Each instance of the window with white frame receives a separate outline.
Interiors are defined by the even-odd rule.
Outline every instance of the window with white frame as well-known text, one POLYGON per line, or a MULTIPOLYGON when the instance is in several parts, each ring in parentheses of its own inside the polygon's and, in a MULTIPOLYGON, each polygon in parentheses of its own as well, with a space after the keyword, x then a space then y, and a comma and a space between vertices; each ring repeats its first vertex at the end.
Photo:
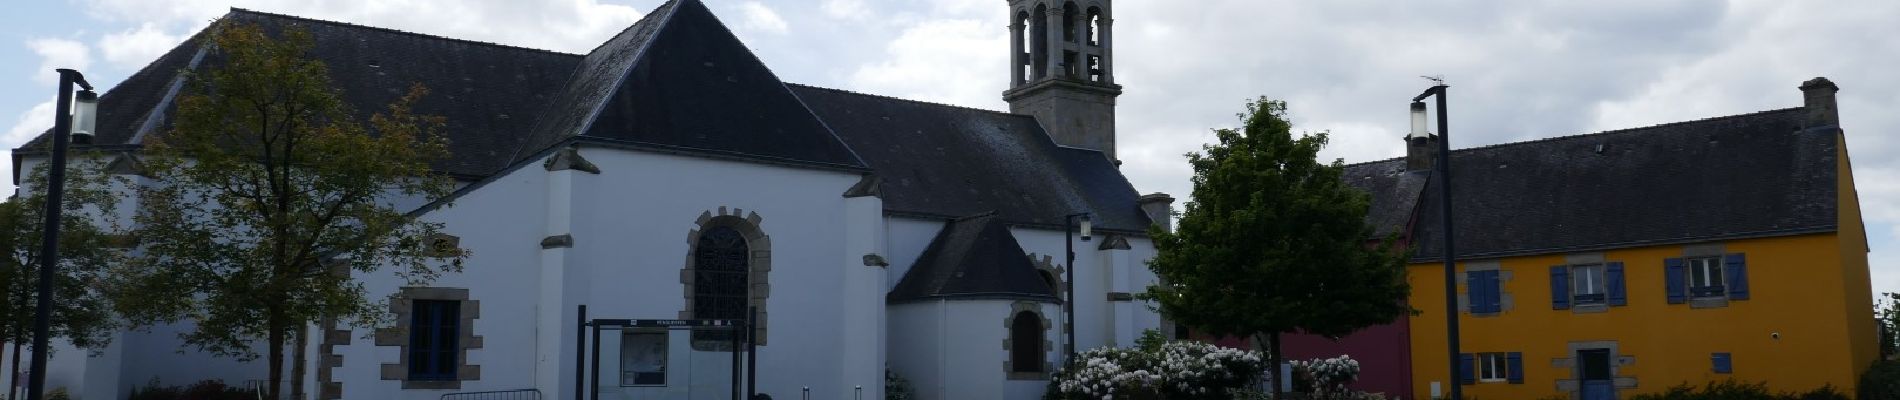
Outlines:
POLYGON ((1572 291, 1575 304, 1603 304, 1606 300, 1606 288, 1605 271, 1602 264, 1572 265, 1572 291))
POLYGON ((623 334, 621 352, 621 386, 662 386, 666 384, 667 345, 668 337, 665 332, 628 332, 623 334))
POLYGON ((1692 297, 1720 297, 1725 295, 1725 290, 1722 261, 1720 257, 1701 257, 1685 259, 1685 261, 1689 274, 1688 290, 1692 297))
POLYGON ((1478 378, 1480 382, 1503 382, 1507 380, 1509 371, 1507 353, 1499 352, 1494 353, 1478 353, 1479 374, 1478 378))

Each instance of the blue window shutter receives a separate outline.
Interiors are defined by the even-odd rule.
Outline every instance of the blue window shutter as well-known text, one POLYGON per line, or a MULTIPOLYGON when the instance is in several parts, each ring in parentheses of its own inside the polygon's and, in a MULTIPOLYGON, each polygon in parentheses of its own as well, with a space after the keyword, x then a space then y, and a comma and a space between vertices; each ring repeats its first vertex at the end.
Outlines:
POLYGON ((1470 385, 1476 383, 1475 372, 1476 361, 1474 355, 1470 353, 1463 353, 1459 355, 1460 359, 1460 369, 1458 375, 1461 384, 1470 385))
POLYGON ((1625 279, 1624 266, 1622 262, 1610 262, 1606 264, 1605 275, 1607 294, 1607 300, 1610 306, 1622 306, 1627 305, 1627 299, 1625 286, 1625 279))
POLYGON ((1466 271, 1466 311, 1470 313, 1479 313, 1486 312, 1483 305, 1485 295, 1482 271, 1466 271))
POLYGON ((1686 302, 1686 293, 1685 263, 1683 258, 1669 258, 1665 260, 1665 275, 1664 280, 1666 297, 1669 304, 1681 304, 1686 302))
POLYGON ((1520 384, 1524 383, 1524 377, 1521 352, 1507 352, 1508 378, 1509 383, 1514 384, 1520 384))
POLYGON ((1727 374, 1732 373, 1732 368, 1731 353, 1713 353, 1712 356, 1713 371, 1716 373, 1727 374))
POLYGON ((1724 259, 1726 285, 1730 300, 1745 300, 1750 299, 1746 268, 1745 255, 1740 253, 1726 255, 1724 259))
POLYGON ((1497 313, 1502 311, 1501 302, 1502 285, 1501 278, 1501 271, 1494 270, 1487 273, 1487 305, 1489 312, 1497 313))
POLYGON ((1550 269, 1550 282, 1552 297, 1552 307, 1556 310, 1570 309, 1570 302, 1568 272, 1567 267, 1563 266, 1552 266, 1550 269))

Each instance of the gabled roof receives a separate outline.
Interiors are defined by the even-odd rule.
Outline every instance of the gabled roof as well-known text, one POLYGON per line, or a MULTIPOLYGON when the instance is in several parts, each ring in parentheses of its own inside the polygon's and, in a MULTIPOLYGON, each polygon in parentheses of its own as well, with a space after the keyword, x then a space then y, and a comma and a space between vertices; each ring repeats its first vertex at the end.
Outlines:
MULTIPOLYGON (((1835 129, 1802 129, 1802 107, 1654 126, 1453 151, 1451 155, 1456 248, 1460 258, 1595 250, 1633 246, 1835 231, 1837 227, 1835 129)), ((1428 184, 1422 172, 1403 172, 1403 158, 1349 166, 1344 179, 1373 193, 1374 204, 1367 220, 1387 232, 1408 219, 1399 216, 1417 211, 1412 234, 1416 260, 1442 259, 1441 201, 1435 173, 1428 184)))
POLYGON ((698 0, 671 0, 585 57, 564 90, 549 107, 516 162, 572 136, 677 151, 713 153, 846 168, 865 168, 862 162, 815 115, 698 0))
POLYGON ((941 217, 957 217, 995 211, 1005 221, 1021 225, 1060 226, 1068 214, 1091 211, 1094 224, 1101 229, 1144 233, 1150 223, 1137 204, 1138 194, 1109 158, 1100 151, 1062 147, 1054 143, 1033 117, 900 99, 794 84, 792 90, 871 166, 883 180, 882 190, 886 208, 895 212, 941 217))
POLYGON ((1014 238, 1007 226, 994 214, 984 214, 949 221, 887 296, 887 302, 896 303, 945 299, 1016 299, 1053 302, 1058 300, 1052 283, 1046 280, 1014 238))

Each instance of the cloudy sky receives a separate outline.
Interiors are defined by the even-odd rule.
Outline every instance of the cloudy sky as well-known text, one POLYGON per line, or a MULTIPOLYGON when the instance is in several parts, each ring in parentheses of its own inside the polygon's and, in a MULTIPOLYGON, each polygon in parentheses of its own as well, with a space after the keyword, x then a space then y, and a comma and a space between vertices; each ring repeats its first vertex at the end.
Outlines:
MULTIPOLYGON (((1807 2, 1687 0, 1521 1, 1426 1, 1118 0, 1115 5, 1116 79, 1126 87, 1118 109, 1124 171, 1143 192, 1188 193, 1188 170, 1181 155, 1212 139, 1209 128, 1233 125, 1245 99, 1263 95, 1289 101, 1297 129, 1332 132, 1335 140, 1324 156, 1355 162, 1400 156, 1405 102, 1428 84, 1419 75, 1444 75, 1452 86, 1453 146, 1467 147, 1800 106, 1799 82, 1822 75, 1840 84, 1841 111, 1871 239, 1875 290, 1900 292, 1900 141, 1889 134, 1900 129, 1900 75, 1893 72, 1900 59, 1900 2, 1885 0, 1807 2)), ((639 18, 663 0, 48 0, 12 4, 0 22, 0 145, 12 148, 50 125, 55 67, 80 68, 94 83, 109 87, 233 6, 453 37, 570 52, 584 52, 639 18)), ((991 109, 1005 108, 999 96, 1007 77, 1007 13, 1004 0, 705 0, 786 81, 991 109)))

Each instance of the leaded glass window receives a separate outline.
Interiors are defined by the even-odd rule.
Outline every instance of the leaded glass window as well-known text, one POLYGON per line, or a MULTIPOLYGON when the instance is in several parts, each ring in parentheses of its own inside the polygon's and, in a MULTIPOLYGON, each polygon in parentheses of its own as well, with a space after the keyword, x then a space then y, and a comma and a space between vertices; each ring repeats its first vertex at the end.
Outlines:
MULTIPOLYGON (((744 236, 734 228, 721 226, 711 228, 701 232, 695 248, 693 300, 693 316, 698 319, 745 319, 749 303, 749 251, 744 236)), ((712 341, 729 342, 733 340, 733 331, 700 331, 693 334, 694 341, 712 341)))

